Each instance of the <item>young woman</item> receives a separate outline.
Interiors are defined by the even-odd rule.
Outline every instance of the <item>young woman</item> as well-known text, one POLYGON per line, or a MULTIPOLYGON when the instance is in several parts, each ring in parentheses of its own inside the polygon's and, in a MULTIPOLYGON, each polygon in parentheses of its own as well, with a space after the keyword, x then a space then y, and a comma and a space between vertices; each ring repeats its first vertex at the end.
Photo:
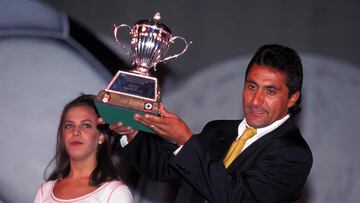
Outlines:
POLYGON ((95 107, 93 95, 82 95, 72 101, 65 106, 61 116, 57 134, 57 144, 55 157, 56 165, 51 174, 46 178, 47 182, 43 183, 39 189, 35 199, 33 203, 44 203, 73 202, 81 203, 90 202, 103 202, 110 203, 114 202, 129 203, 133 203, 133 198, 129 189, 126 185, 119 180, 115 167, 111 159, 110 140, 112 138, 107 136, 107 126, 97 125, 97 120, 99 115, 95 107))

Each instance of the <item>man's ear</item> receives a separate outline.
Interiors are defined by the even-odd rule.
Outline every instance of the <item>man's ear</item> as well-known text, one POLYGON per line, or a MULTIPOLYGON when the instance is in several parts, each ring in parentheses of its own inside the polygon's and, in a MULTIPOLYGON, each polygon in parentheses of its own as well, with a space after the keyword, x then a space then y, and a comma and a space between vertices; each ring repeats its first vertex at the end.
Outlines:
POLYGON ((299 98, 301 93, 298 91, 295 92, 295 93, 290 96, 287 107, 290 108, 294 106, 299 98))

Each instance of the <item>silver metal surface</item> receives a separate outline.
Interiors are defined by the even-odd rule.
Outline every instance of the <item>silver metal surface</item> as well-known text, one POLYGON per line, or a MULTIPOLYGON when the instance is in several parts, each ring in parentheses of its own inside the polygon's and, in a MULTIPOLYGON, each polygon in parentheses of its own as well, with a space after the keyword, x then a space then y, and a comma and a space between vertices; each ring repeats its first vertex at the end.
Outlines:
POLYGON ((187 42, 183 37, 177 36, 173 36, 166 30, 152 22, 158 22, 160 19, 160 13, 156 13, 153 21, 148 21, 153 23, 147 23, 135 24, 132 28, 128 25, 124 24, 117 26, 115 24, 114 35, 117 43, 121 46, 125 53, 131 56, 136 67, 135 72, 142 74, 148 75, 149 69, 153 67, 155 68, 158 63, 166 61, 170 59, 175 58, 185 53, 189 46, 193 42, 187 42), (118 38, 118 31, 123 28, 127 28, 130 30, 131 40, 131 50, 129 51, 125 46, 121 44, 118 38), (177 39, 184 41, 185 45, 184 49, 180 53, 170 56, 166 56, 169 50, 170 44, 174 42, 177 39))

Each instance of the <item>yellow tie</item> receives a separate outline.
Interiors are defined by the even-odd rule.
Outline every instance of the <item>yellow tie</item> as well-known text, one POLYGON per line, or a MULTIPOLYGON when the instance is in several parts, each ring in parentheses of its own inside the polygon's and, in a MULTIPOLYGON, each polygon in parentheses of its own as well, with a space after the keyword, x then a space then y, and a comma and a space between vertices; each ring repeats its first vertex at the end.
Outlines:
POLYGON ((223 162, 225 166, 226 169, 240 153, 244 146, 247 140, 252 137, 256 134, 256 129, 254 128, 246 128, 244 132, 241 136, 241 137, 234 141, 231 146, 225 157, 223 162))

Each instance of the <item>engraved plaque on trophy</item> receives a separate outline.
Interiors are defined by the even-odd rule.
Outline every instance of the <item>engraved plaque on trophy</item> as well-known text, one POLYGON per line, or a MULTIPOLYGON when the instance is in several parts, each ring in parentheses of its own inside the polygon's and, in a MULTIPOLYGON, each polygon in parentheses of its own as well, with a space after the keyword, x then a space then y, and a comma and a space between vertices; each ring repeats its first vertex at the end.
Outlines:
POLYGON ((120 121, 125 125, 139 130, 152 132, 152 129, 133 120, 134 113, 145 114, 159 115, 159 105, 161 100, 159 87, 157 78, 150 75, 149 70, 156 67, 157 64, 179 56, 185 53, 191 43, 179 36, 173 36, 169 28, 160 22, 160 13, 157 12, 153 19, 145 20, 141 20, 137 22, 131 27, 125 24, 115 26, 114 35, 116 41, 125 52, 132 57, 134 68, 129 71, 125 71, 119 70, 105 89, 99 91, 96 100, 96 106, 101 116, 106 123, 113 124, 120 121), (122 44, 118 38, 118 31, 123 28, 130 29, 130 34, 131 40, 130 45, 131 49, 130 51, 122 44), (179 53, 171 56, 167 56, 170 45, 177 39, 182 40, 185 44, 184 49, 179 53))

